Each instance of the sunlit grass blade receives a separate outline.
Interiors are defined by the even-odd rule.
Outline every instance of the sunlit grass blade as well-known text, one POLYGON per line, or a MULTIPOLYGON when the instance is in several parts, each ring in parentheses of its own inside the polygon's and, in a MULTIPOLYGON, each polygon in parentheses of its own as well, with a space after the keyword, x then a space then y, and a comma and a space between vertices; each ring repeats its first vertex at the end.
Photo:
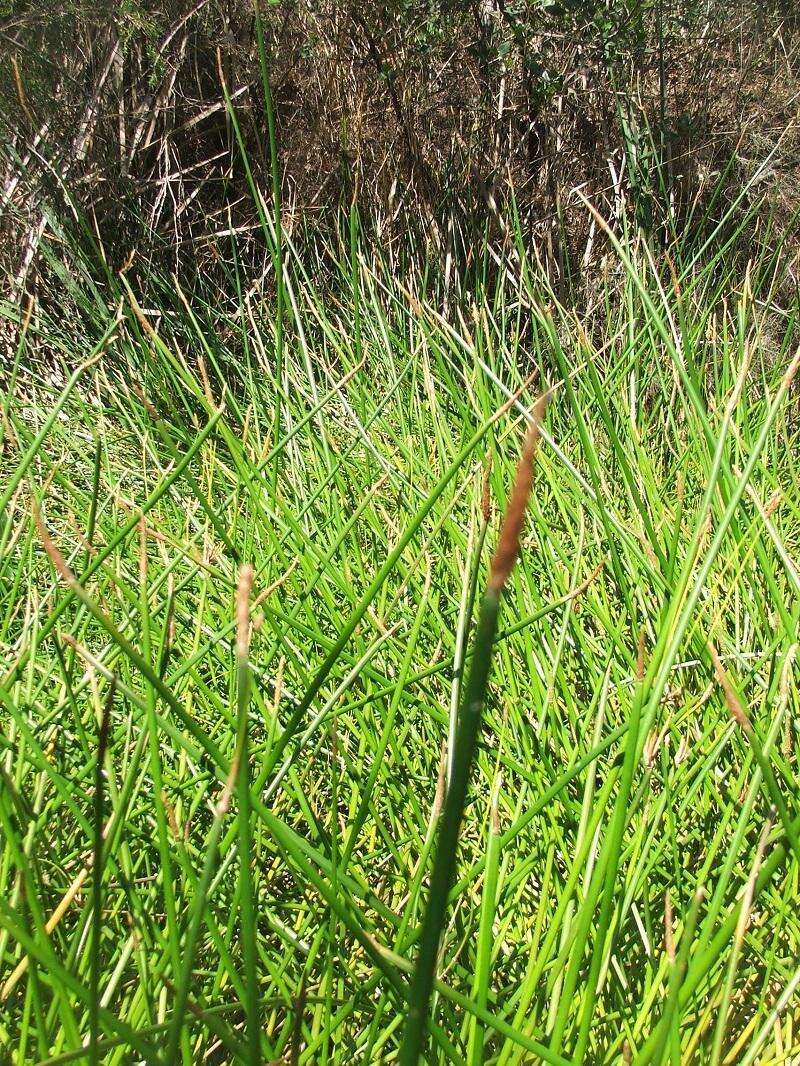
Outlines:
POLYGON ((409 1005, 400 1057, 401 1066, 416 1066, 424 1049, 430 1000, 433 988, 438 950, 446 913, 448 895, 455 871, 459 833, 465 809, 470 774, 487 690, 501 594, 519 554, 521 534, 533 481, 533 467, 546 400, 541 398, 532 410, 531 421, 491 567, 488 586, 481 605, 473 645, 473 655, 457 726, 452 771, 444 802, 415 971, 410 990, 409 1005))

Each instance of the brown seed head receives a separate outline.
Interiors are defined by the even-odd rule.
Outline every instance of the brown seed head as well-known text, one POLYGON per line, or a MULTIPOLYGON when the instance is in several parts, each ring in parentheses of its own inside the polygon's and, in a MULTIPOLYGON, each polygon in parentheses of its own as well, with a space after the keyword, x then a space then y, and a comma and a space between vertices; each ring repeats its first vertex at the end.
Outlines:
POLYGON ((246 658, 249 650, 249 605, 253 579, 253 567, 249 564, 243 564, 240 569, 236 596, 237 648, 237 654, 239 658, 246 658))
POLYGON ((782 495, 781 490, 776 490, 770 497, 765 506, 765 512, 767 517, 771 517, 782 501, 782 495))
POLYGON ((783 378, 781 388, 787 391, 791 386, 792 382, 800 366, 800 348, 799 346, 792 361, 786 371, 783 378))
POLYGON ((504 517, 496 550, 492 561, 489 580, 489 589, 497 594, 501 591, 512 571, 520 551, 520 540, 533 481, 534 463, 541 432, 541 426, 548 398, 546 393, 536 401, 532 410, 532 417, 518 465, 514 484, 504 517))
POLYGON ((709 640, 708 647, 717 679, 723 691, 725 701, 732 716, 744 731, 749 733, 752 729, 752 725, 746 712, 727 675, 714 645, 709 640))
POLYGON ((79 587, 79 583, 53 541, 45 525, 37 502, 33 500, 32 507, 34 519, 44 549, 60 576, 68 586, 74 589, 79 587))
POLYGON ((435 820, 440 816, 444 802, 446 787, 446 779, 447 751, 446 744, 443 740, 441 747, 436 789, 434 799, 432 810, 432 819, 435 820))

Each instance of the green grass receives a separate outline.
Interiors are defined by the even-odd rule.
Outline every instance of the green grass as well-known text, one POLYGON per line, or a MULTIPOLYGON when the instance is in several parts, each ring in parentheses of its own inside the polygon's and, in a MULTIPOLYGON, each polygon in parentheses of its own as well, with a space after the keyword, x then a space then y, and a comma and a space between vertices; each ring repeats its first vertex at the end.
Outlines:
POLYGON ((796 304, 783 308, 777 259, 765 257, 738 274, 726 243, 673 250, 675 266, 622 228, 580 312, 560 306, 541 269, 513 237, 500 264, 479 253, 473 274, 444 286, 369 250, 353 213, 339 247, 278 239, 283 285, 245 277, 233 255, 227 287, 180 292, 177 282, 132 270, 122 277, 69 251, 68 269, 48 253, 63 314, 3 308, 19 339, 4 380, 0 498, 0 1056, 17 1064, 42 1061, 368 1063, 406 1061, 489 1063, 791 1063, 800 1053, 796 991, 800 982, 797 633, 800 610, 796 304), (534 400, 550 389, 519 558, 501 597, 489 569, 534 400))

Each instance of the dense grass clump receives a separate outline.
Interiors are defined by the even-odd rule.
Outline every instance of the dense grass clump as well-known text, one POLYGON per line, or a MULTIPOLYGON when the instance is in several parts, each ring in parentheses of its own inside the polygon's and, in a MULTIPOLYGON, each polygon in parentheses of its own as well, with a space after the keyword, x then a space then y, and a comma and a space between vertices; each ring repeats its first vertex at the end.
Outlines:
POLYGON ((297 251, 286 240, 276 317, 273 272, 253 284, 232 273, 227 292, 180 292, 176 281, 108 271, 100 281, 83 265, 60 275, 64 314, 4 309, 17 334, 3 397, 0 544, 0 1046, 9 1061, 382 1063, 423 1054, 427 1062, 779 1063, 799 1055, 797 890, 799 873, 797 624, 800 611, 796 306, 785 309, 773 259, 732 275, 709 249, 658 256, 635 237, 609 238, 604 271, 581 311, 562 306, 536 262, 514 241, 468 296, 467 278, 449 282, 447 296, 411 272, 404 278, 359 246, 354 222, 350 247, 297 251), (538 450, 517 568, 488 576, 534 402, 548 392, 538 450), (435 972, 429 999, 412 973, 425 935, 435 972), (436 831, 459 779, 467 787, 443 843, 436 831), (496 619, 477 621, 486 583, 496 619), (447 902, 428 908, 431 874, 447 902), (460 732, 473 708, 474 752, 460 732))

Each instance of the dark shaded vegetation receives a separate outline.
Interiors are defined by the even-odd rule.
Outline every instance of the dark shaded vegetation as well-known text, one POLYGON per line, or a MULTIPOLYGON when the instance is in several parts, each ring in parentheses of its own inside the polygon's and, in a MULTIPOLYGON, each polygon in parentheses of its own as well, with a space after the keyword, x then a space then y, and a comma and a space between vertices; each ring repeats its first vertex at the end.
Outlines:
MULTIPOLYGON (((502 247, 508 240, 508 212, 514 212, 565 296, 578 287, 596 236, 576 189, 614 218, 632 201, 637 223, 667 240, 718 219, 772 151, 750 200, 767 192, 784 230, 798 201, 798 134, 791 127, 797 115, 797 15, 791 3, 604 0, 405 0, 378 6, 315 0, 263 5, 267 76, 274 107, 284 226, 294 238, 339 226, 340 209, 355 201, 376 242, 399 258, 422 245, 441 271, 469 272, 474 244, 502 247)), ((146 0, 6 0, 0 31, 5 61, 0 68, 4 209, 2 261, 9 283, 28 286, 48 214, 64 218, 72 201, 118 270, 132 252, 187 270, 211 271, 232 263, 232 233, 241 259, 257 265, 264 256, 263 234, 221 84, 227 84, 257 188, 270 189, 270 152, 252 0, 181 0, 167 5, 146 0)))

